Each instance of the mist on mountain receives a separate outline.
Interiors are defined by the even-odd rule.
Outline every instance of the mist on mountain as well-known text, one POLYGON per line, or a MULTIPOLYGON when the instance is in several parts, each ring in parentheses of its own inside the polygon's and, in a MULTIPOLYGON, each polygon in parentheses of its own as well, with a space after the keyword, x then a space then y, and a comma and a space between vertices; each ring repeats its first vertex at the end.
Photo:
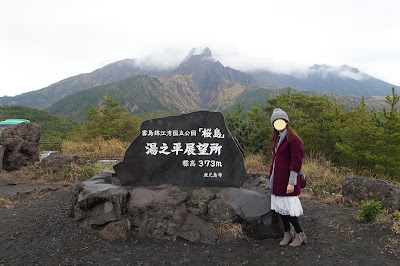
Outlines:
MULTIPOLYGON (((302 70, 298 68, 288 73, 281 73, 257 67, 241 71, 224 65, 215 58, 211 50, 207 47, 193 48, 185 58, 171 51, 157 57, 151 56, 140 59, 126 59, 109 64, 90 73, 86 73, 67 78, 42 89, 25 93, 14 97, 0 97, 0 105, 18 105, 41 109, 48 108, 68 96, 76 93, 110 84, 110 88, 118 87, 122 84, 128 93, 130 88, 135 88, 136 93, 145 94, 147 89, 151 91, 146 93, 159 97, 161 105, 171 105, 172 110, 180 110, 184 112, 200 110, 223 110, 231 107, 242 93, 262 88, 267 89, 274 89, 290 87, 300 90, 358 96, 385 96, 390 93, 391 88, 396 86, 375 78, 351 66, 343 65, 338 67, 317 64, 302 70), (154 85, 145 85, 139 88, 137 84, 129 83, 143 81, 143 79, 128 79, 137 75, 145 75, 155 78, 154 85), (117 83, 127 79, 126 83, 117 83), (156 86, 158 90, 153 91, 156 86)), ((131 103, 125 102, 129 110, 142 104, 136 101, 131 103)), ((84 97, 92 97, 87 92, 84 97)), ((151 84, 146 81, 139 84, 151 84)), ((67 102, 63 101, 63 106, 67 106, 67 102)), ((159 110, 169 109, 169 107, 164 107, 159 110)), ((59 107, 51 109, 59 110, 59 107)))

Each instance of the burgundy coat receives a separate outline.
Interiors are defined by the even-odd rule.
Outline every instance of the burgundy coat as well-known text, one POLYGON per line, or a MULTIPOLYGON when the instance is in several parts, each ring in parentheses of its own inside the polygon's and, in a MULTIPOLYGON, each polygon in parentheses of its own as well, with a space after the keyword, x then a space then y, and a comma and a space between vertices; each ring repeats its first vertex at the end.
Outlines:
POLYGON ((297 185, 294 186, 294 192, 290 194, 286 194, 288 184, 291 170, 300 173, 301 168, 302 164, 303 154, 302 142, 298 137, 294 136, 290 144, 285 136, 275 153, 275 148, 273 148, 273 154, 274 154, 270 169, 270 177, 272 173, 273 163, 275 158, 275 167, 273 181, 273 194, 277 196, 295 196, 300 194, 300 175, 297 176, 297 185))

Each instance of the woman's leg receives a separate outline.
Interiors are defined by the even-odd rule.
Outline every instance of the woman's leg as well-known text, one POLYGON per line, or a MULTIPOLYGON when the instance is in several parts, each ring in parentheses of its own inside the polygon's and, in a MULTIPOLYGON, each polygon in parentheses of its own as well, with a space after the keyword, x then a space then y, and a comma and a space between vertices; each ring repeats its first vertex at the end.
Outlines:
POLYGON ((289 243, 292 239, 292 237, 290 233, 290 228, 289 215, 281 215, 282 222, 284 226, 285 233, 283 238, 279 244, 282 246, 288 245, 289 243))
POLYGON ((284 227, 284 231, 286 232, 290 231, 290 216, 288 215, 282 215, 281 213, 280 217, 281 215, 281 219, 284 227))
POLYGON ((293 247, 297 247, 301 245, 303 244, 301 243, 307 243, 307 237, 301 228, 297 218, 298 217, 290 216, 289 219, 296 231, 296 233, 292 243, 289 244, 289 246, 293 247))
POLYGON ((301 233, 302 231, 302 230, 298 221, 297 217, 293 216, 288 216, 288 219, 295 229, 296 233, 301 233))

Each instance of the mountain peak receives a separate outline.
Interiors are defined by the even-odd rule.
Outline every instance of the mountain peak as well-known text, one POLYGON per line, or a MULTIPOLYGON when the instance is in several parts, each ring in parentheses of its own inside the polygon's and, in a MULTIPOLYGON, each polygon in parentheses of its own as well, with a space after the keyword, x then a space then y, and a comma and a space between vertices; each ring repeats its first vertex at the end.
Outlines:
POLYGON ((195 60, 197 61, 202 60, 215 62, 215 59, 213 58, 211 50, 207 47, 199 47, 197 48, 193 48, 189 53, 185 59, 183 60, 181 64, 185 63, 189 61, 193 61, 195 60))
POLYGON ((314 66, 309 67, 310 70, 315 71, 325 71, 333 69, 333 67, 329 65, 323 64, 322 65, 316 64, 312 65, 314 66))
POLYGON ((339 67, 335 67, 328 65, 318 65, 316 64, 309 68, 309 74, 314 74, 319 75, 323 78, 325 79, 329 76, 334 76, 338 77, 342 79, 350 79, 359 81, 364 80, 371 78, 370 76, 362 72, 358 69, 348 65, 343 65, 339 67))
POLYGON ((190 52, 189 54, 194 55, 199 55, 209 57, 211 56, 212 58, 212 53, 210 49, 207 47, 196 47, 198 48, 193 48, 190 52))
POLYGON ((340 70, 345 71, 349 71, 355 73, 360 73, 360 70, 351 66, 345 64, 344 66, 343 64, 340 68, 340 70))

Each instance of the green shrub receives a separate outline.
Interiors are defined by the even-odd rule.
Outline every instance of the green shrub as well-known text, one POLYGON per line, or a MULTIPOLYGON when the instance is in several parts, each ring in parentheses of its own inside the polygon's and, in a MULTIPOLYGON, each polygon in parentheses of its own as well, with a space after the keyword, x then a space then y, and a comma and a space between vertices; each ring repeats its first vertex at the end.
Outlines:
POLYGON ((370 200, 372 201, 364 202, 366 201, 361 201, 361 205, 359 207, 359 219, 362 221, 367 221, 365 222, 374 221, 377 217, 378 215, 383 213, 385 211, 381 208, 381 204, 380 201, 370 200))

